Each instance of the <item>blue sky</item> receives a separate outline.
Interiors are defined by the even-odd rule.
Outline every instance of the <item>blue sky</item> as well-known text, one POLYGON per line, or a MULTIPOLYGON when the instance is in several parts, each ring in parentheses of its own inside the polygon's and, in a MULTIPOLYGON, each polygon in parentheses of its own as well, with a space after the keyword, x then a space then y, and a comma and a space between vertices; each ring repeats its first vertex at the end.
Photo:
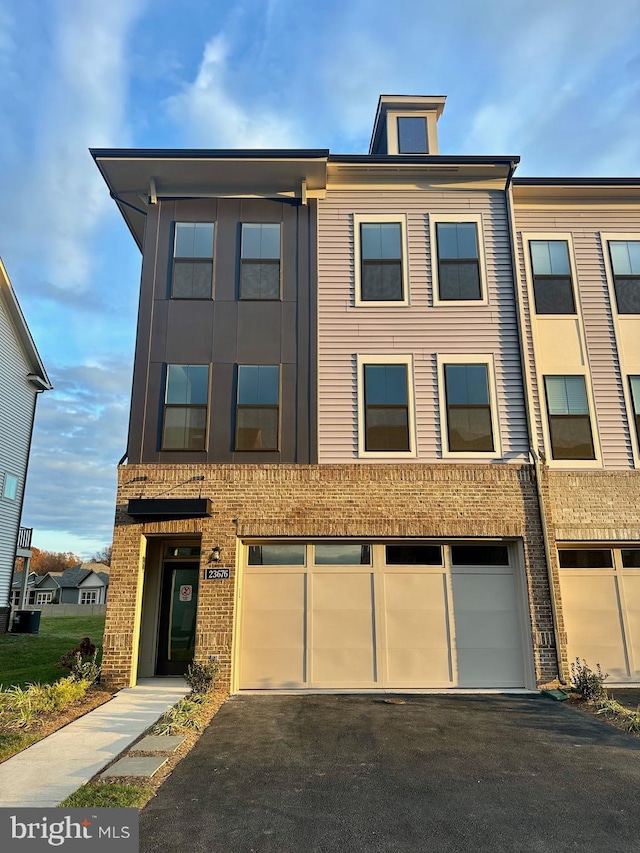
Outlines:
POLYGON ((125 449, 140 267, 139 254, 87 151, 91 147, 327 147, 338 153, 366 153, 379 94, 446 94, 449 100, 438 129, 442 153, 520 154, 519 175, 639 175, 640 167, 640 20, 637 0, 455 0, 446 4, 411 0, 315 0, 249 0, 235 3, 199 0, 0 0, 0 251, 55 389, 39 400, 23 522, 33 527, 36 546, 88 555, 110 541, 115 499, 116 465, 125 449))

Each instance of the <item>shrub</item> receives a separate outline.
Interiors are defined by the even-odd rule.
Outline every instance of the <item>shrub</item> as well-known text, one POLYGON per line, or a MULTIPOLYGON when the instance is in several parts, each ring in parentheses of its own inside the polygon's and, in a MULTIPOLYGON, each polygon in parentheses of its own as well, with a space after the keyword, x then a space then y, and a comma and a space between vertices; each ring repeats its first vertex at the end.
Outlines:
POLYGON ((199 694, 205 694, 213 690, 214 686, 215 678, 219 670, 219 663, 213 659, 205 663, 194 662, 189 665, 187 672, 183 677, 191 688, 192 693, 199 694))
POLYGON ((167 711, 154 725, 151 730, 152 733, 158 735, 170 735, 181 729, 194 729, 201 732, 202 726, 195 716, 202 704, 204 698, 202 694, 199 696, 193 694, 182 699, 167 711))
POLYGON ((27 729, 37 725, 40 721, 38 715, 44 712, 57 711, 64 709, 75 700, 82 697, 90 686, 90 682, 76 679, 71 676, 67 676, 52 684, 30 684, 26 688, 12 687, 0 694, 0 726, 6 729, 27 729))
POLYGON ((98 651, 95 646, 91 641, 89 637, 84 637, 76 647, 63 655, 59 663, 56 664, 57 668, 70 670, 70 674, 77 681, 81 681, 85 680, 92 684, 96 683, 100 677, 100 667, 97 661, 98 651))
POLYGON ((609 677, 608 673, 603 673, 599 663, 596 664, 596 670, 594 671, 588 666, 586 660, 582 659, 582 663, 579 657, 571 664, 571 682, 575 690, 586 700, 593 701, 607 697, 604 687, 604 681, 609 677))
POLYGON ((84 637, 77 646, 63 655, 60 661, 56 666, 61 669, 67 669, 71 670, 76 666, 78 654, 84 659, 91 658, 96 652, 96 647, 91 642, 90 637, 84 637))

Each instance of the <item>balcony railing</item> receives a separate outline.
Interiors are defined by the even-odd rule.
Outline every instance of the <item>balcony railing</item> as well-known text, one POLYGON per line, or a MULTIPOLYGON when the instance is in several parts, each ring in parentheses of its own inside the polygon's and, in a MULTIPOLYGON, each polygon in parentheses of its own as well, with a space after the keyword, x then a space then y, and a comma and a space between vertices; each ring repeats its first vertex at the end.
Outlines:
POLYGON ((17 546, 18 549, 31 549, 31 542, 32 538, 33 528, 20 527, 18 535, 17 546))

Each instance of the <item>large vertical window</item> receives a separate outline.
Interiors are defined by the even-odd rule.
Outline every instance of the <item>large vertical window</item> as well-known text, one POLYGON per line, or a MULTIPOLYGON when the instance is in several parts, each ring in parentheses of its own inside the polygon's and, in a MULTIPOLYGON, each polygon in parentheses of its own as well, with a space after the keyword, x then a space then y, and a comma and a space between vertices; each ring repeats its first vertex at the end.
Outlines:
POLYGON ((435 226, 437 293, 435 302, 479 301, 483 299, 478 228, 478 222, 452 222, 436 221, 435 226))
POLYGON ((364 394, 364 450, 368 452, 406 452, 411 450, 408 377, 408 364, 364 363, 363 368, 364 394))
POLYGON ((175 227, 172 284, 172 298, 205 299, 212 297, 214 228, 214 223, 190 223, 176 222, 175 227))
POLYGON ((162 446, 162 450, 204 450, 206 445, 207 407, 208 399, 209 369, 208 365, 167 365, 162 446))
POLYGON ((594 460, 595 455, 585 380, 584 376, 545 376, 545 383, 552 457, 556 460, 594 460))
POLYGON ((397 121, 398 145, 398 152, 401 154, 428 154, 427 127, 426 118, 422 116, 398 116, 397 121))
POLYGON ((400 222, 386 222, 384 223, 360 223, 361 269, 361 287, 360 300, 365 301, 403 301, 402 238, 400 222))
POLYGON ((576 314, 568 247, 566 240, 533 240, 529 242, 533 279, 535 310, 537 314, 576 314))
POLYGON ((270 451, 278 449, 279 426, 279 366, 261 366, 239 365, 238 370, 236 424, 236 436, 235 449, 243 451, 270 451))
POLYGON ((280 255, 281 249, 280 224, 253 224, 243 223, 242 227, 241 248, 240 299, 261 300, 276 300, 280 298, 280 255))
POLYGON ((619 240, 613 240, 608 242, 614 281, 614 287, 618 314, 640 314, 640 241, 636 240, 623 241, 619 240))
POLYGON ((640 376, 629 376, 630 392, 637 439, 638 441, 638 446, 640 449, 640 376))
POLYGON ((493 452, 495 448, 493 432, 487 364, 456 364, 444 364, 445 402, 446 408, 447 448, 449 452, 493 452))
POLYGON ((4 477, 2 496, 4 499, 12 501, 16 500, 18 488, 18 478, 14 475, 6 473, 4 477))

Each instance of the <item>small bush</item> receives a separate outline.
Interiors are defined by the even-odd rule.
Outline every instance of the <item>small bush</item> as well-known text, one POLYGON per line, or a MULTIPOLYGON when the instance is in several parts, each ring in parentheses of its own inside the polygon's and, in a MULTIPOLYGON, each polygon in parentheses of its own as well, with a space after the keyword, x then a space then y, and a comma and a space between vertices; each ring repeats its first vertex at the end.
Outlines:
POLYGON ((205 663, 194 662, 189 665, 187 672, 183 677, 187 683, 191 687, 192 693, 199 694, 206 694, 214 689, 215 678, 219 670, 219 665, 217 661, 211 660, 205 663))
POLYGON ((83 637, 78 645, 68 652, 63 655, 56 667, 60 669, 67 669, 73 671, 78 664, 78 656, 83 660, 95 659, 96 653, 96 647, 91 641, 89 637, 83 637))
POLYGON ((204 699, 204 695, 197 696, 193 694, 182 699, 167 711, 154 725, 151 730, 152 733, 158 735, 170 735, 175 733, 181 729, 194 729, 201 732, 202 727, 195 715, 196 715, 204 699))
POLYGON ((608 673, 603 673, 599 663, 596 664, 596 670, 594 671, 588 666, 586 660, 580 661, 580 657, 576 659, 571 665, 571 682, 574 688, 585 700, 592 701, 602 699, 606 697, 606 692, 604 686, 604 681, 609 677, 608 673))
POLYGON ((101 668, 97 661, 98 651, 95 649, 91 656, 84 656, 79 652, 76 653, 76 660, 71 669, 71 677, 77 681, 87 681, 91 686, 99 681, 101 673, 101 668))
POLYGON ((21 729, 25 730, 34 726, 40 722, 39 715, 45 712, 57 711, 62 710, 77 699, 82 697, 90 686, 90 682, 83 680, 77 680, 70 675, 52 684, 30 684, 26 688, 12 687, 0 693, 0 727, 7 729, 21 729))

